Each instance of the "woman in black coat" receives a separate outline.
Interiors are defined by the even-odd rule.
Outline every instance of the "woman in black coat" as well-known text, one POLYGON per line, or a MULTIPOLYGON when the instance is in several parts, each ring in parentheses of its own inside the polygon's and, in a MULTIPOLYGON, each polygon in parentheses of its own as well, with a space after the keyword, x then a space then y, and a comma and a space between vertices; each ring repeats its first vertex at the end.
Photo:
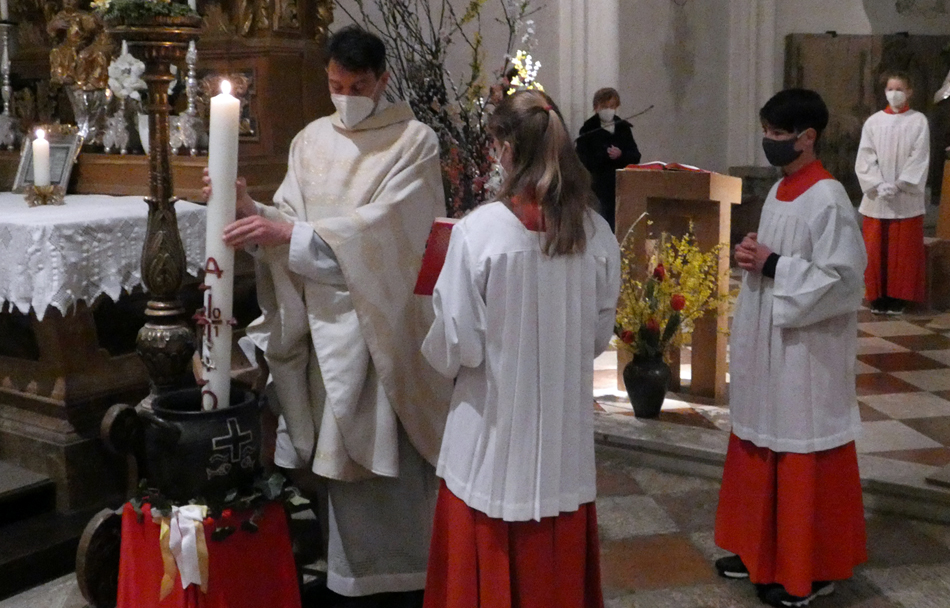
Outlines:
POLYGON ((593 189, 600 203, 601 213, 613 230, 615 227, 615 171, 631 164, 640 163, 641 155, 632 134, 632 125, 616 116, 616 110, 620 104, 619 92, 612 88, 603 88, 596 92, 593 99, 594 115, 583 124, 576 142, 576 150, 582 162, 591 174, 593 189))

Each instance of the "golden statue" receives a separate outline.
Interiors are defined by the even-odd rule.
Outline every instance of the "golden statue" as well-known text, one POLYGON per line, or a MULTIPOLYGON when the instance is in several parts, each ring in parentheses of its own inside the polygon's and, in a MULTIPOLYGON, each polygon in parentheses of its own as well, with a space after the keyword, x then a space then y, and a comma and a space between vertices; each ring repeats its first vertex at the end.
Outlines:
POLYGON ((76 72, 76 85, 85 90, 104 89, 108 87, 109 74, 108 69, 114 50, 114 44, 112 38, 105 30, 101 30, 92 43, 81 50, 78 54, 76 72))
POLYGON ((93 14, 77 9, 78 0, 64 0, 63 9, 54 15, 47 24, 47 32, 55 44, 50 53, 51 82, 65 85, 76 84, 78 80, 79 62, 80 51, 91 41, 102 28, 100 21, 93 14))

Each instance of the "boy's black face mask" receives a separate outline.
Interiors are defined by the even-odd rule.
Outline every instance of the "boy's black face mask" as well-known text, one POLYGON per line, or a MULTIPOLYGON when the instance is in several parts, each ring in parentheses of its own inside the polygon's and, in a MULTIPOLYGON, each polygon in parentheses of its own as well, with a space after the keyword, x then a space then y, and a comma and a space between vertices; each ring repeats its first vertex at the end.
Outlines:
POLYGON ((764 137, 762 141, 762 145, 766 158, 771 165, 778 167, 783 167, 788 165, 797 160, 802 153, 802 150, 795 150, 794 147, 799 137, 783 140, 777 140, 764 137))

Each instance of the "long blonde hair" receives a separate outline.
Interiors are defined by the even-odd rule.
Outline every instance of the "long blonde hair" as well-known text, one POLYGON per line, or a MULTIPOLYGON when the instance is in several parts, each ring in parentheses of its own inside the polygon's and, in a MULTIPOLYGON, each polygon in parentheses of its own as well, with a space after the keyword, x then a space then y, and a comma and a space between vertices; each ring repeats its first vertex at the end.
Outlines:
POLYGON ((487 130, 497 141, 510 143, 512 150, 512 168, 499 193, 500 198, 510 206, 512 197, 522 196, 537 202, 541 208, 545 223, 545 238, 541 249, 550 256, 583 252, 586 246, 585 222, 587 209, 596 203, 590 184, 590 175, 580 162, 560 113, 552 100, 544 93, 532 89, 508 95, 490 116, 487 130))

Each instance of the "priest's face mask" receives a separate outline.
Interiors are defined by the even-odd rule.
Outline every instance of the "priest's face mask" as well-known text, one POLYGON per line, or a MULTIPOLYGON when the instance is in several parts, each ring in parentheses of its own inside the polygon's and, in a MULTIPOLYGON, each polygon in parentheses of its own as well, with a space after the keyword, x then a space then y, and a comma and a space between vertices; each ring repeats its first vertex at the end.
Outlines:
POLYGON ((378 77, 372 70, 368 70, 355 72, 347 70, 332 59, 328 65, 327 70, 328 82, 332 101, 339 114, 344 126, 351 128, 372 114, 375 110, 388 83, 389 75, 386 71, 378 77))

